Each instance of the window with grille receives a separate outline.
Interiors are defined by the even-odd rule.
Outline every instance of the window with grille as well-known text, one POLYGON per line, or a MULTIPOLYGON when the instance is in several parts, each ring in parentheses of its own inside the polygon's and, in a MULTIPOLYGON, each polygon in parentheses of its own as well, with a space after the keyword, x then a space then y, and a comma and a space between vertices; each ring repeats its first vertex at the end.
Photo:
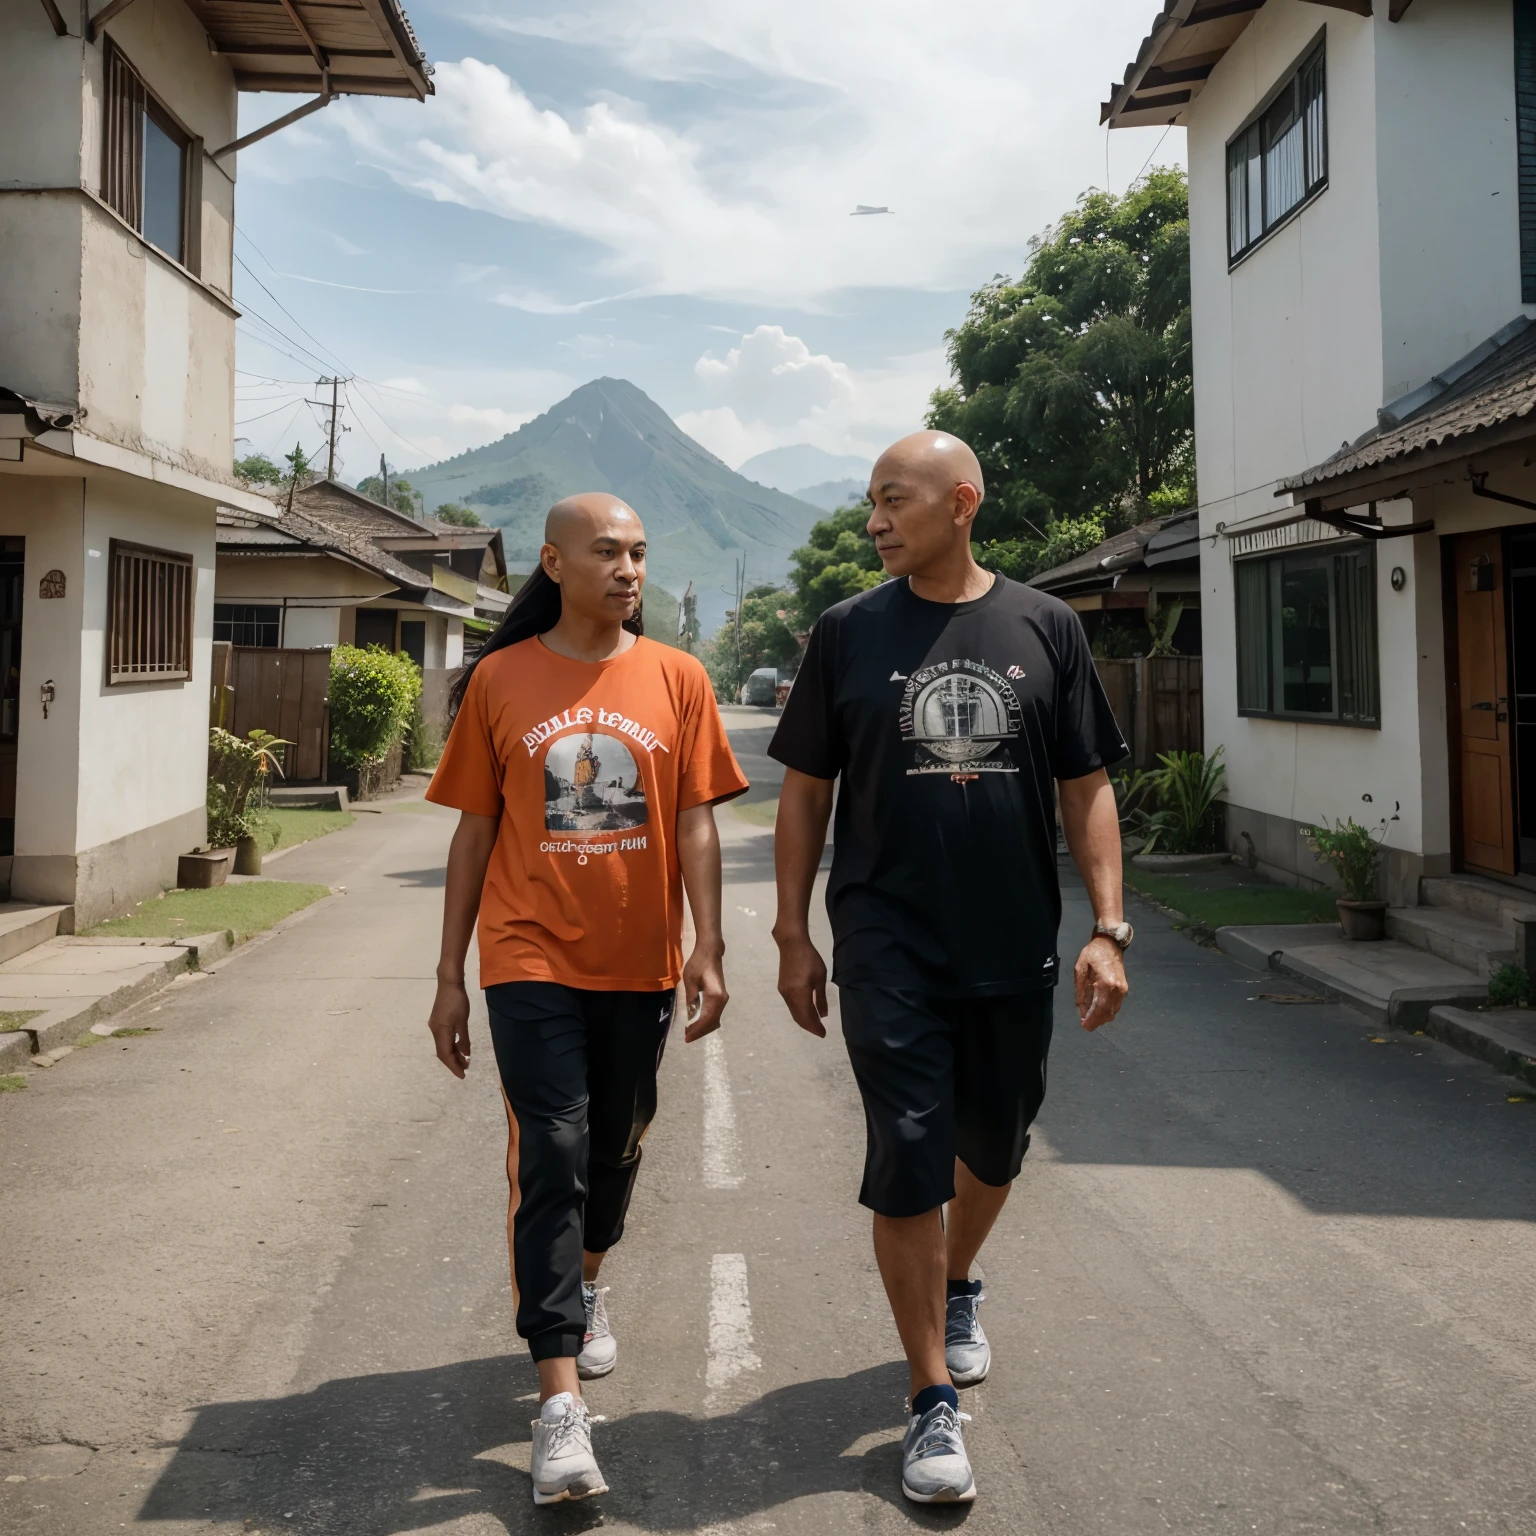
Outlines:
POLYGON ((195 572, 191 555, 158 550, 112 540, 110 550, 107 639, 109 684, 186 680, 191 676, 192 630, 195 572))
POLYGON ((1327 185, 1326 45, 1319 44, 1254 120, 1229 143, 1227 151, 1228 183, 1229 259, 1234 263, 1327 185))
POLYGON ((272 605, 216 604, 214 610, 213 638, 215 642, 225 641, 238 646, 277 648, 280 642, 281 606, 272 605))
POLYGON ((1237 630, 1238 714, 1308 719, 1372 727, 1380 724, 1374 551, 1370 545, 1353 544, 1341 549, 1312 550, 1238 561, 1234 566, 1237 630))
POLYGON ((148 89, 123 53, 108 40, 106 51, 106 94, 103 199, 151 244, 176 261, 194 268, 188 205, 200 156, 192 154, 194 142, 148 89))

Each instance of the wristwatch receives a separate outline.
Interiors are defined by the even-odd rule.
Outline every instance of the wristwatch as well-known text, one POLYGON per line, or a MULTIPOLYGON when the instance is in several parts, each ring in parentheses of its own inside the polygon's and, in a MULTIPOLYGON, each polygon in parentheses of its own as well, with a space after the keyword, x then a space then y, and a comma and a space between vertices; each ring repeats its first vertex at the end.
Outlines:
POLYGON ((1093 937, 1106 937, 1115 943, 1123 953, 1128 948, 1134 939, 1134 927, 1128 922, 1122 920, 1119 924, 1094 923, 1093 937))

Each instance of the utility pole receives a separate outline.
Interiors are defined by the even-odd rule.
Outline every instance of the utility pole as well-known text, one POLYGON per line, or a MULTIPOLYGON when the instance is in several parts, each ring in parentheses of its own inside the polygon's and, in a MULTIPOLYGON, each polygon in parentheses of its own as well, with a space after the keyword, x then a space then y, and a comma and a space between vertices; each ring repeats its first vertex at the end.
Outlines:
POLYGON ((390 505, 389 500, 388 475, 387 465, 384 453, 381 452, 380 461, 380 471, 381 493, 379 498, 382 504, 386 506, 390 505))
POLYGON ((737 587, 734 623, 735 659, 735 674, 737 678, 738 703, 743 680, 741 676, 741 630, 746 568, 746 556, 744 551, 737 567, 737 587))
POLYGON ((680 648, 692 655, 693 629, 693 620, 696 609, 696 600, 693 583, 690 579, 679 606, 678 643, 680 648))
POLYGON ((336 470, 336 451, 340 429, 338 392, 343 381, 338 377, 324 377, 316 381, 318 386, 330 385, 331 395, 330 401, 308 401, 328 412, 328 441, 327 480, 334 481, 336 470))

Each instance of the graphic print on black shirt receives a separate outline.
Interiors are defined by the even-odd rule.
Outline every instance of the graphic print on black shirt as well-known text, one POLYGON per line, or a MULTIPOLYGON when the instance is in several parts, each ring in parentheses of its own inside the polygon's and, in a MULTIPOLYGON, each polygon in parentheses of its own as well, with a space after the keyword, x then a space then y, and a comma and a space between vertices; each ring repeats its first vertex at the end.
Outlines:
POLYGON ((1082 777, 1128 756, 1075 613, 1054 597, 999 577, 979 600, 953 605, 926 602, 896 579, 828 610, 818 622, 768 752, 788 767, 824 779, 840 779, 827 903, 834 933, 833 980, 840 985, 908 988, 934 995, 1001 995, 1051 987, 1058 980, 1057 929, 1060 921, 1054 780, 1082 777))
POLYGON ((1002 746, 1018 737, 1022 716, 1018 697, 1005 679, 983 665, 962 658, 924 668, 908 680, 900 712, 901 735, 915 749, 908 775, 938 773, 954 776, 984 772, 1018 772, 1018 765, 1002 746))

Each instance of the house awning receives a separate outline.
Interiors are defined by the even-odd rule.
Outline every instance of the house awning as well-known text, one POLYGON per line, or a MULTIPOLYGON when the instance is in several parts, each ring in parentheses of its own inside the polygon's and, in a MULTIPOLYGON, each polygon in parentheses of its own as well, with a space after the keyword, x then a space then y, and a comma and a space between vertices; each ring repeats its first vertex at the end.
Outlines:
POLYGON ((1536 325, 1522 316, 1417 391, 1381 410, 1377 426, 1321 463, 1278 483, 1276 495, 1289 495, 1312 511, 1336 511, 1370 502, 1396 500, 1422 485, 1467 479, 1475 455, 1536 440, 1536 325))
POLYGON ((217 51, 230 59, 239 91, 251 91, 411 97, 420 100, 433 93, 431 70, 404 10, 393 0, 222 0, 186 0, 217 51))
MULTIPOLYGON (((1100 121, 1115 128, 1185 124, 1188 109, 1217 65, 1245 30, 1267 0, 1166 0, 1122 81, 1111 87, 1110 99, 1102 104, 1100 121)), ((1309 0, 1313 5, 1369 17, 1379 7, 1396 23, 1408 10, 1413 0, 1408 0, 1357 0, 1309 0)))

